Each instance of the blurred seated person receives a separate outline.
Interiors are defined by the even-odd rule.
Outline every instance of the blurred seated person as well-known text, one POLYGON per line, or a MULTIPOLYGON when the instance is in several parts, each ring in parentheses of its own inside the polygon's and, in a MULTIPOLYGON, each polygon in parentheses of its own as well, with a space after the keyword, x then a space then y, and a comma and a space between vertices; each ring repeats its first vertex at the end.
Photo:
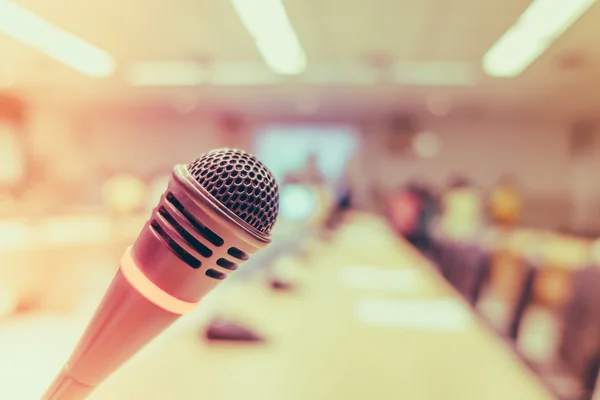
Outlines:
POLYGON ((474 237, 480 230, 483 219, 483 199, 480 190, 463 177, 457 177, 452 179, 448 189, 442 196, 442 214, 439 222, 438 231, 444 236, 455 239, 469 239, 474 237))
POLYGON ((492 221, 498 224, 508 226, 512 226, 517 222, 521 208, 521 199, 517 190, 515 179, 511 176, 507 176, 502 178, 492 192, 489 204, 489 209, 492 221))
POLYGON ((391 221, 397 232, 403 236, 412 244, 421 250, 427 250, 430 244, 429 231, 430 224, 437 213, 437 202, 435 197, 430 190, 423 185, 412 183, 393 194, 389 205, 389 209, 391 221))
POLYGON ((406 238, 411 242, 417 230, 419 223, 419 218, 423 204, 422 200, 418 193, 417 187, 413 184, 410 184, 406 187, 401 188, 392 194, 389 204, 388 204, 391 223, 398 233, 406 238))

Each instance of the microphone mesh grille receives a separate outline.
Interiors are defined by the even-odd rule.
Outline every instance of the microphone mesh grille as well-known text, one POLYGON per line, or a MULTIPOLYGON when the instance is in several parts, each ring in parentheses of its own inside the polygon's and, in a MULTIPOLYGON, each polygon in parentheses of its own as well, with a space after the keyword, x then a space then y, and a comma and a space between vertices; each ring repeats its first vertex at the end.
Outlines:
POLYGON ((276 220, 279 209, 279 201, 278 186, 271 172, 257 158, 238 149, 220 149, 206 153, 188 165, 187 169, 193 175, 197 182, 207 190, 213 197, 247 223, 264 234, 269 234, 276 220))

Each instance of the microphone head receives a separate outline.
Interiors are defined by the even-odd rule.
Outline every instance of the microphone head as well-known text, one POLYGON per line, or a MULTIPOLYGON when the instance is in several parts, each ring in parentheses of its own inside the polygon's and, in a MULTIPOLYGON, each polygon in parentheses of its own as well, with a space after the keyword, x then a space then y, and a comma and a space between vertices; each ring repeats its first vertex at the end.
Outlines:
POLYGON ((270 233, 276 221, 279 209, 279 199, 278 186, 272 174, 265 165, 252 155, 238 149, 219 149, 207 153, 201 156, 187 166, 187 170, 202 187, 217 201, 254 229, 266 235, 270 233))
POLYGON ((240 150, 221 149, 206 153, 188 165, 176 165, 166 190, 132 248, 132 257, 144 274, 166 292, 186 301, 197 301, 222 280, 232 273, 253 254, 271 243, 270 234, 276 220, 279 208, 278 187, 270 171, 254 157, 240 150))

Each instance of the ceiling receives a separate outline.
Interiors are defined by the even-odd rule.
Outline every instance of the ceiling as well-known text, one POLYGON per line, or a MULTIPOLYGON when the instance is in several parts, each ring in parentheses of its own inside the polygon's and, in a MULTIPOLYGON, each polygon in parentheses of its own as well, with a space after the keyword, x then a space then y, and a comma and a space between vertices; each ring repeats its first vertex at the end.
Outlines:
POLYGON ((0 85, 37 101, 61 101, 82 104, 159 104, 193 98, 195 102, 219 107, 278 112, 323 112, 327 113, 390 112, 401 107, 423 107, 440 96, 451 102, 454 109, 480 109, 567 114, 575 116, 589 116, 600 110, 600 38, 596 31, 600 21, 600 3, 596 4, 519 77, 512 79, 495 79, 485 76, 480 67, 482 56, 530 4, 530 0, 416 0, 283 0, 290 18, 308 58, 308 69, 302 77, 283 81, 277 84, 144 88, 127 86, 123 76, 124 70, 133 62, 147 60, 196 60, 212 65, 231 63, 249 63, 265 74, 270 73, 230 3, 225 0, 131 0, 120 2, 113 0, 14 0, 19 4, 66 30, 101 48, 115 57, 118 66, 116 74, 109 78, 89 78, 0 33, 0 46, 3 61, 0 67, 0 85), (473 85, 421 85, 379 82, 327 83, 335 77, 375 71, 392 63, 400 64, 417 62, 455 62, 472 71, 473 85))

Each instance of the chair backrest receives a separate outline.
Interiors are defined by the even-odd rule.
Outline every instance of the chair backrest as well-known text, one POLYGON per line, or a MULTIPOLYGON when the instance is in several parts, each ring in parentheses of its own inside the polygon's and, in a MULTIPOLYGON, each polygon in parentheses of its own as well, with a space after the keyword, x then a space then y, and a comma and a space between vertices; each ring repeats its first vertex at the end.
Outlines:
POLYGON ((443 275, 443 266, 444 266, 447 247, 447 242, 442 238, 437 237, 432 235, 431 245, 429 251, 429 255, 438 271, 443 275))
POLYGON ((449 254, 446 259, 447 263, 444 270, 448 280, 471 304, 475 304, 478 299, 480 292, 488 273, 489 264, 490 258, 488 253, 478 245, 467 243, 453 243, 448 250, 449 254))
POLYGON ((506 334, 513 342, 517 342, 522 321, 526 311, 528 308, 533 298, 533 291, 539 268, 539 263, 536 259, 526 258, 521 264, 521 269, 522 273, 521 280, 518 286, 518 291, 515 302, 512 306, 512 310, 506 334))
POLYGON ((570 372, 581 380, 588 390, 593 390, 600 362, 600 267, 588 267, 575 272, 572 287, 572 296, 565 310, 562 332, 558 354, 562 363, 569 368, 570 372))

